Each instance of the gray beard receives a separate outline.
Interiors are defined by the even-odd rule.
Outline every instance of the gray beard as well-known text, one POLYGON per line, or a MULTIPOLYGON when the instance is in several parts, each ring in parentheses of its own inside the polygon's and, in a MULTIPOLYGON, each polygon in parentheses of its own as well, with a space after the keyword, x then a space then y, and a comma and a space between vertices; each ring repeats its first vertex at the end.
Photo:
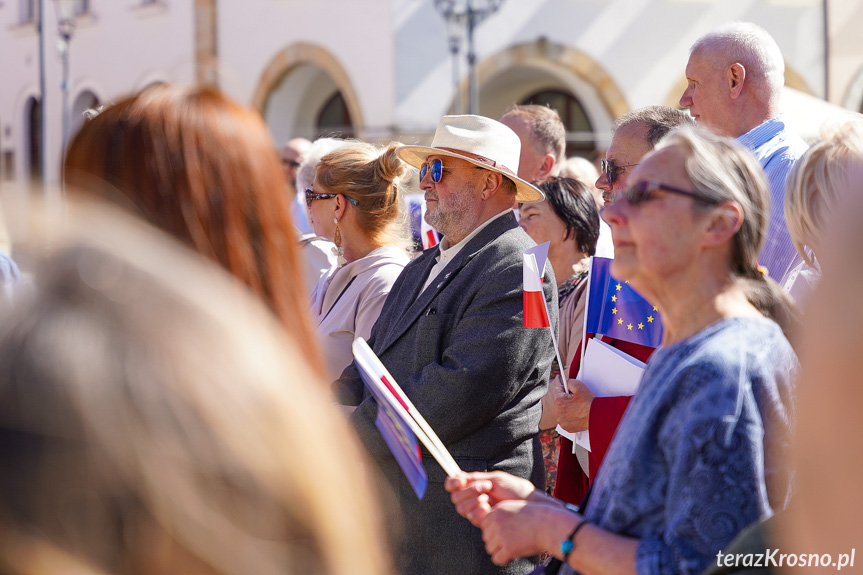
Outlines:
POLYGON ((473 231, 481 206, 473 197, 473 190, 467 186, 456 194, 451 196, 448 204, 441 210, 441 203, 436 193, 432 194, 438 200, 435 208, 427 208, 424 220, 445 237, 464 238, 473 231))

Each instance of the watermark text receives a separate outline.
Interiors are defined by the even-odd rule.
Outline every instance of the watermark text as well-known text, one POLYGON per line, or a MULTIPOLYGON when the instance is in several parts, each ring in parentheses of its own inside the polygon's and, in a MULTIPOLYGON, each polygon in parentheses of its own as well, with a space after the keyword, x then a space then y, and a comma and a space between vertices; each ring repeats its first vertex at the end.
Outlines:
POLYGON ((854 567, 855 555, 855 549, 851 549, 850 553, 841 553, 835 556, 828 554, 795 554, 783 553, 777 549, 765 549, 765 553, 725 553, 721 551, 716 555, 717 567, 832 567, 839 571, 846 567, 854 567))

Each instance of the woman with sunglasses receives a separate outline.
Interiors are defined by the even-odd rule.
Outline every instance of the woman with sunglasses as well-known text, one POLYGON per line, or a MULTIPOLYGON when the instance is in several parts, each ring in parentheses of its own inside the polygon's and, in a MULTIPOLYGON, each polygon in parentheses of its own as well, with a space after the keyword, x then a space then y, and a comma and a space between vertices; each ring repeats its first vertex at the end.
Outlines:
POLYGON ((336 246, 338 262, 319 279, 312 293, 312 313, 329 377, 334 381, 352 361, 352 343, 358 336, 367 339, 393 284, 409 260, 406 250, 408 243, 404 219, 401 215, 399 186, 408 166, 394 153, 399 144, 393 143, 383 150, 368 143, 355 142, 344 146, 322 157, 315 170, 314 184, 304 191, 311 222, 316 234, 333 242, 336 246))
POLYGON ((625 280, 659 307, 665 328, 663 344, 650 359, 639 388, 616 433, 586 503, 577 512, 507 474, 468 474, 447 480, 457 510, 481 528, 494 563, 505 564, 514 558, 547 551, 564 563, 560 573, 701 573, 745 526, 784 507, 790 492, 789 476, 783 463, 791 421, 792 380, 797 368, 797 359, 781 328, 749 302, 750 295, 772 293, 775 302, 788 302, 774 283, 769 285, 758 269, 757 257, 766 232, 768 189, 763 173, 755 158, 735 142, 686 127, 667 135, 630 175, 631 186, 604 209, 603 218, 611 225, 615 244, 614 276, 625 280))

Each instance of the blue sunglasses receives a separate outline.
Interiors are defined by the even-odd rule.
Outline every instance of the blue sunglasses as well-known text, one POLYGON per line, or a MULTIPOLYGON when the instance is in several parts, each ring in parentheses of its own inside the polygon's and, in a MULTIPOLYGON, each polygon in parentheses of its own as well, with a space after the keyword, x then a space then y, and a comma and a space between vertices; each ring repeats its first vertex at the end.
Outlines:
MULTIPOLYGON (((429 166, 431 169, 431 178, 434 183, 438 183, 441 181, 444 168, 440 159, 435 159, 425 163, 420 167, 419 176, 421 182, 429 171, 429 166)), ((449 167, 446 169, 479 169, 479 166, 459 166, 457 167, 449 167)))

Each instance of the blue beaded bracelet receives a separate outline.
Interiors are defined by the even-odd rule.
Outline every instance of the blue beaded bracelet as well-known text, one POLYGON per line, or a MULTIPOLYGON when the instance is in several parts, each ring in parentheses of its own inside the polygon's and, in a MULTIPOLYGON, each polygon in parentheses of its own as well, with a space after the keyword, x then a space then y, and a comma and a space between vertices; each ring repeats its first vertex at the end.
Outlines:
POLYGON ((579 530, 590 522, 583 518, 575 527, 566 539, 562 541, 560 549, 563 556, 563 562, 567 564, 570 553, 575 549, 575 544, 574 539, 579 530))

